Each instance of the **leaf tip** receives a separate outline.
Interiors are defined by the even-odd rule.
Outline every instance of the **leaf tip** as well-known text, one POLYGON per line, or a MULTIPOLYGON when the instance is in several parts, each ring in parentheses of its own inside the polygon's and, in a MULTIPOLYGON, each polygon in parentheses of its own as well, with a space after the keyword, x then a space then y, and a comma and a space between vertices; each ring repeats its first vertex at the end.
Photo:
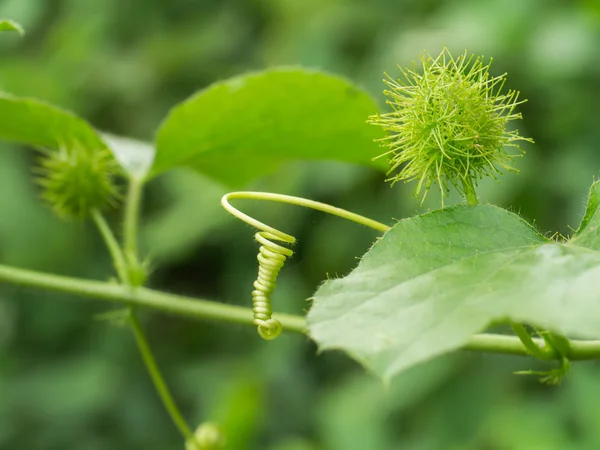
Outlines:
POLYGON ((0 31, 16 31, 19 35, 24 36, 25 32, 22 26, 18 23, 12 20, 8 19, 0 19, 0 31))

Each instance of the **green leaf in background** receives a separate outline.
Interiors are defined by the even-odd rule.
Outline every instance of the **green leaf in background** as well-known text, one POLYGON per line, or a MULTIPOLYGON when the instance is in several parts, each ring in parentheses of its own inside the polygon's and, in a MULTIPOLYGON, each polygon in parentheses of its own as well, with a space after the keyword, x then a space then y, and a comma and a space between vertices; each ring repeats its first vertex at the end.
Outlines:
POLYGON ((0 19, 0 31, 15 31, 19 33, 20 35, 24 35, 24 30, 21 25, 16 22, 12 20, 2 19, 0 19))
MULTIPOLYGON (((308 315, 310 333, 322 349, 342 349, 361 362, 372 371, 386 379, 411 366, 463 346, 472 335, 483 330, 493 321, 510 319, 530 324, 575 337, 600 338, 600 297, 596 283, 600 275, 600 252, 575 245, 578 240, 564 244, 555 243, 541 236, 528 224, 514 214, 494 206, 457 206, 400 221, 373 246, 354 271, 344 278, 325 282, 314 296, 314 304, 308 315)), ((578 239, 590 247, 599 246, 600 238, 590 236, 596 212, 578 239)))
POLYGON ((150 144, 109 134, 99 134, 89 123, 70 112, 35 99, 17 97, 4 93, 0 93, 0 139, 33 146, 51 149, 57 149, 63 146, 76 144, 90 150, 109 148, 125 172, 131 177, 144 178, 151 167, 155 151, 150 144))
POLYGON ((18 143, 47 148, 54 149, 75 143, 88 149, 105 148, 106 146, 91 126, 82 119, 69 112, 40 101, 33 99, 16 97, 5 93, 0 93, 0 138, 18 143))
POLYGON ((241 186, 258 177, 275 171, 281 163, 301 159, 337 160, 386 168, 385 161, 371 161, 380 153, 373 139, 380 137, 380 132, 366 124, 366 117, 377 110, 376 104, 366 93, 343 78, 304 69, 286 68, 244 75, 215 84, 174 108, 160 128, 157 137, 157 154, 152 173, 156 174, 177 166, 189 166, 217 180, 233 186, 241 186))

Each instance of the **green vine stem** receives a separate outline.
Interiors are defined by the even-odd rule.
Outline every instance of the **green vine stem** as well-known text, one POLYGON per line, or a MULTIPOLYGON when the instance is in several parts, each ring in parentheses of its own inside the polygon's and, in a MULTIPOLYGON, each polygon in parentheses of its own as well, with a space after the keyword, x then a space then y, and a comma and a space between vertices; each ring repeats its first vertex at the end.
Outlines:
POLYGON ((125 206, 124 229, 124 249, 126 257, 132 261, 137 262, 138 253, 137 246, 137 238, 139 215, 143 185, 143 181, 134 177, 132 177, 129 182, 129 186, 125 206))
MULTIPOLYGON (((254 327, 252 310, 248 308, 188 297, 165 293, 141 287, 132 288, 113 283, 85 280, 0 265, 0 281, 20 286, 48 290, 77 296, 150 308, 173 314, 196 319, 206 319, 248 325, 254 327)), ((463 348, 467 350, 527 356, 531 355, 517 337, 491 334, 479 334, 473 336, 463 348)), ((571 360, 587 360, 600 358, 600 341, 590 341, 570 340, 570 352, 566 356, 571 360)), ((286 331, 308 334, 305 318, 301 316, 285 314, 275 314, 274 317, 281 321, 286 331)), ((531 339, 541 347, 544 343, 543 339, 533 338, 531 339)))
MULTIPOLYGON (((139 271, 144 269, 139 264, 137 249, 137 239, 139 212, 142 194, 143 181, 133 178, 129 181, 129 187, 125 205, 124 234, 124 253, 115 237, 102 215, 96 210, 92 211, 92 217, 98 228, 112 257, 114 265, 120 278, 121 285, 129 290, 134 289, 143 283, 146 275, 139 271)), ((140 354, 157 392, 170 417, 183 436, 185 441, 195 443, 196 439, 193 433, 176 404, 161 373, 135 311, 134 305, 130 303, 128 307, 127 321, 132 329, 140 354)))
MULTIPOLYGON (((240 324, 252 324, 252 311, 248 308, 161 292, 142 287, 132 288, 114 283, 94 281, 43 273, 0 265, 0 281, 22 286, 42 289, 112 302, 155 309, 171 314, 198 319, 207 319, 240 324)), ((299 332, 305 332, 305 321, 303 317, 284 314, 274 314, 289 329, 299 332)))
POLYGON ((186 441, 190 442, 195 440, 194 434, 180 412, 172 396, 155 360, 140 323, 132 310, 127 318, 133 332, 141 355, 148 372, 159 395, 163 403, 174 423, 184 437, 186 441))
POLYGON ((113 233, 102 214, 97 210, 92 210, 92 218, 98 229, 108 249, 113 261, 113 264, 121 282, 122 283, 128 285, 129 283, 129 279, 128 266, 126 260, 119 244, 113 233))
POLYGON ((473 180, 469 177, 462 178, 462 184, 465 197, 468 205, 473 206, 478 205, 479 203, 477 195, 473 184, 473 180))

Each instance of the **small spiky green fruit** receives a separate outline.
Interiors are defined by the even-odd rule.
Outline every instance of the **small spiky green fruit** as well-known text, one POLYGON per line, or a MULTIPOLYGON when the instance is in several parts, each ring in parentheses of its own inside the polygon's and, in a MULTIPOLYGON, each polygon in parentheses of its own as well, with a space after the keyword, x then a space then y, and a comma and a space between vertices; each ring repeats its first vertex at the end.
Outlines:
POLYGON ((93 210, 102 210, 116 205, 118 197, 118 192, 115 182, 115 177, 118 171, 118 166, 108 149, 89 150, 76 145, 64 146, 57 150, 42 150, 43 154, 36 172, 39 176, 37 180, 43 189, 43 197, 60 217, 82 219, 90 216, 93 210))
POLYGON ((389 150, 381 156, 389 156, 390 174, 400 168, 399 172, 387 180, 393 182, 419 180, 414 193, 418 198, 423 190, 423 200, 427 192, 434 183, 439 184, 442 200, 449 193, 449 185, 453 185, 467 200, 470 205, 478 203, 474 188, 483 174, 495 177, 501 170, 516 171, 512 166, 513 158, 522 154, 518 141, 534 141, 520 136, 518 130, 507 130, 507 122, 522 118, 521 114, 515 112, 515 107, 526 100, 518 101, 519 93, 513 90, 502 93, 507 74, 493 77, 489 74, 491 59, 486 63, 483 57, 468 56, 466 52, 455 60, 446 48, 434 59, 426 53, 421 57, 422 73, 400 68, 404 79, 396 80, 386 74, 384 82, 388 87, 384 92, 394 111, 371 116, 367 122, 381 127, 387 131, 387 136, 377 141, 389 150), (506 149, 512 147, 514 151, 511 155, 506 149))

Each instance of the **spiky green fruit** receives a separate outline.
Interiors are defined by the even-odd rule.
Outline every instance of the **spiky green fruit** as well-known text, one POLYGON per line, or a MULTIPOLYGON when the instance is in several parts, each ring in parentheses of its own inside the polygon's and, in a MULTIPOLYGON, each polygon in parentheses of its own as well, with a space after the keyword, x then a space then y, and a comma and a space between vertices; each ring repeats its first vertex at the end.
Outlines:
POLYGON ((118 197, 118 190, 115 183, 115 177, 118 171, 118 166, 108 149, 89 150, 76 145, 64 146, 57 150, 43 150, 43 154, 36 172, 39 176, 38 181, 43 189, 43 197, 60 217, 81 219, 90 216, 93 210, 102 210, 116 205, 118 197))
POLYGON ((471 203, 477 203, 474 187, 482 176, 489 175, 495 178, 501 170, 517 171, 512 165, 514 157, 523 154, 517 141, 534 141, 520 136, 518 130, 508 130, 507 126, 510 121, 522 118, 521 114, 515 112, 515 107, 526 100, 519 101, 519 92, 512 90, 502 93, 507 74, 492 77, 489 72, 491 60, 486 63, 483 57, 468 56, 466 52, 455 60, 445 47, 437 58, 433 58, 426 53, 421 57, 422 72, 400 68, 403 78, 397 80, 386 74, 384 82, 388 87, 383 93, 388 97, 387 103, 393 108, 392 112, 371 116, 367 122, 381 127, 387 131, 387 136, 379 140, 380 145, 389 149, 382 156, 389 156, 390 173, 400 170, 388 179, 392 184, 398 181, 418 181, 415 191, 416 198, 424 191, 423 198, 434 183, 438 184, 443 199, 449 192, 449 185, 453 185, 471 203), (508 153, 507 148, 512 148, 514 152, 508 153))

